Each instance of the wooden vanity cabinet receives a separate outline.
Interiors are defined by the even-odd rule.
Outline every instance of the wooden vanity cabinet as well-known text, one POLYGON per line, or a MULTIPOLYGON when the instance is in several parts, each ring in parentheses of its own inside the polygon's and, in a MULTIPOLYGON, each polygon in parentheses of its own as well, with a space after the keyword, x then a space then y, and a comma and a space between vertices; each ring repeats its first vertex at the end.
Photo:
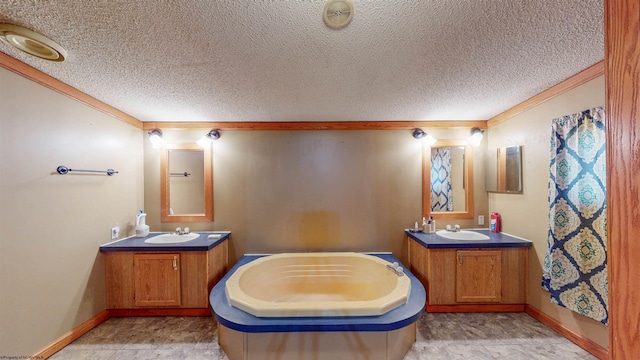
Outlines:
POLYGON ((524 305, 526 301, 526 279, 528 248, 488 248, 484 249, 458 248, 441 248, 429 249, 410 239, 409 244, 409 269, 421 282, 427 291, 427 311, 435 312, 442 311, 452 312, 459 311, 524 311, 524 305))
MULTIPOLYGON (((209 293, 213 286, 225 275, 228 265, 228 249, 227 240, 208 251, 156 252, 105 252, 106 288, 106 301, 108 309, 133 309, 137 310, 152 309, 200 309, 194 313, 209 314, 209 293)), ((144 314, 141 312, 123 312, 124 315, 144 314)), ((175 312, 176 315, 187 314, 183 312, 175 312)))

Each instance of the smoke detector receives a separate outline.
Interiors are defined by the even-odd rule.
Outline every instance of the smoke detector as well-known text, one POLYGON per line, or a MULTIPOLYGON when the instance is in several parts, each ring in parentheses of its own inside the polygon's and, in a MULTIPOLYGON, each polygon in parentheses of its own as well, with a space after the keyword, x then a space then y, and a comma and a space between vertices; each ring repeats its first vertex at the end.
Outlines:
POLYGON ((52 40, 44 36, 26 28, 16 25, 0 23, 0 38, 3 42, 31 55, 50 61, 60 62, 64 61, 67 55, 66 50, 52 40))
POLYGON ((323 13, 323 17, 326 25, 334 29, 339 29, 349 24, 352 18, 354 13, 353 4, 351 0, 327 0, 324 7, 323 13))

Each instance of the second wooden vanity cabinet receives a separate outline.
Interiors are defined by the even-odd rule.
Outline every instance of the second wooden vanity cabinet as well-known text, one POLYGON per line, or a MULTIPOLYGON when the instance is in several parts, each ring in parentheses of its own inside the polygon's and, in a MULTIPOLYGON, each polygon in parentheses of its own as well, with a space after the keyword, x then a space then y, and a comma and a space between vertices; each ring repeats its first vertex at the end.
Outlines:
POLYGON ((428 248, 409 237, 409 269, 421 282, 427 291, 427 310, 432 312, 443 311, 451 312, 460 311, 523 311, 526 303, 526 286, 528 247, 476 248, 428 248))
POLYGON ((164 314, 209 314, 209 291, 225 275, 228 265, 228 245, 226 239, 208 251, 116 251, 104 252, 106 277, 106 306, 117 314, 119 310, 139 310, 137 311, 120 311, 125 315, 145 314, 143 310, 164 309, 164 314), (191 309, 190 312, 171 311, 171 309, 191 309))

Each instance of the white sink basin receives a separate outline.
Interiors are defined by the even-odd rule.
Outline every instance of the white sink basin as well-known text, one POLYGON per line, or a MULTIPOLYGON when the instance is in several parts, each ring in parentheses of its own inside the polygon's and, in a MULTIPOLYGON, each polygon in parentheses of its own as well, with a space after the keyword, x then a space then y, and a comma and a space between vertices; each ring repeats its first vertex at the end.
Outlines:
POLYGON ((489 240, 490 238, 489 236, 476 232, 471 231, 463 230, 456 232, 449 231, 445 230, 440 230, 436 232, 436 234, 445 238, 455 240, 489 240))
POLYGON ((170 233, 158 235, 144 241, 145 243, 156 244, 163 244, 180 243, 188 241, 193 240, 199 237, 199 233, 192 233, 181 235, 170 233))

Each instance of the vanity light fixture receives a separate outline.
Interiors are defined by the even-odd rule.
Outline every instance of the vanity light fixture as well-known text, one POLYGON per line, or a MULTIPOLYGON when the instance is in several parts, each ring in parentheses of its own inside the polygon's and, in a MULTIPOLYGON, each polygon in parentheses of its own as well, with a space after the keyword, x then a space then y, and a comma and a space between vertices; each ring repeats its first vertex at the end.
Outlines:
POLYGON ((199 140, 198 139, 197 144, 204 148, 205 148, 209 147, 211 143, 215 140, 219 139, 221 135, 219 131, 214 129, 212 129, 199 140))
POLYGON ((4 23, 0 23, 0 38, 3 42, 31 55, 50 61, 59 62, 64 61, 67 56, 66 50, 52 40, 40 34, 21 26, 4 23))
POLYGON ((415 128, 413 132, 413 137, 417 139, 422 139, 424 143, 429 146, 433 145, 433 144, 438 141, 431 135, 427 133, 423 130, 419 128, 415 128))
POLYGON ((470 145, 475 147, 479 146, 483 138, 483 130, 480 129, 476 127, 475 127, 471 129, 469 138, 467 140, 470 145))
POLYGON ((148 133, 150 142, 151 142, 153 148, 156 149, 160 148, 165 144, 165 140, 163 138, 163 134, 161 130, 159 129, 153 129, 148 133))

